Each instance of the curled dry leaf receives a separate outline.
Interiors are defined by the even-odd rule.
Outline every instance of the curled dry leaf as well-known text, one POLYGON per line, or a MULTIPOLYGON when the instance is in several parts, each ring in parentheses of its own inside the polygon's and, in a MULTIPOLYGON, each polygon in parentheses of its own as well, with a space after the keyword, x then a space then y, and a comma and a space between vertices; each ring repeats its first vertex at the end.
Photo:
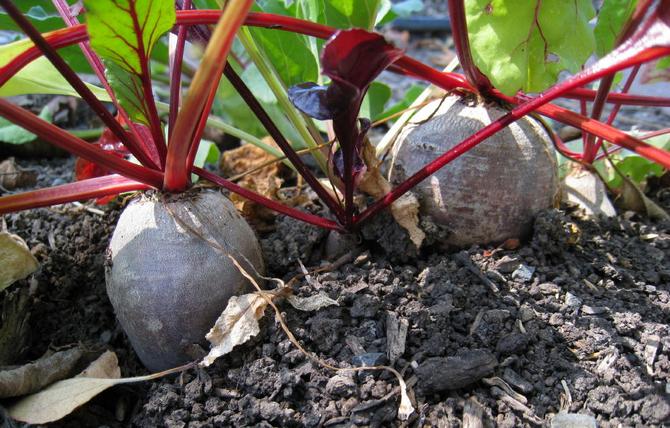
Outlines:
POLYGON ((620 197, 616 201, 623 209, 631 210, 645 214, 653 219, 660 220, 666 220, 670 219, 670 215, 661 207, 645 195, 641 188, 625 174, 622 174, 622 187, 620 197))
POLYGON ((85 370, 76 377, 56 382, 41 391, 24 397, 7 408, 8 414, 14 419, 31 424, 44 424, 59 420, 107 389, 116 385, 151 380, 192 367, 191 365, 184 366, 149 375, 129 378, 118 378, 120 372, 116 355, 112 352, 105 352, 85 370))
POLYGON ((12 370, 8 370, 0 371, 0 398, 14 397, 33 393, 52 383, 70 376, 72 370, 82 356, 82 351, 78 348, 73 348, 68 350, 57 352, 43 357, 31 363, 24 365, 12 370))
POLYGON ((260 328, 258 322, 263 315, 268 303, 264 295, 272 299, 276 297, 276 293, 261 291, 231 297, 226 308, 206 336, 207 340, 211 343, 211 349, 208 355, 202 360, 201 365, 205 367, 209 366, 219 357, 228 353, 236 346, 245 342, 260 332, 260 328))
POLYGON ((7 232, 0 232, 0 266, 3 266, 0 270, 0 291, 4 289, 16 281, 26 277, 38 269, 39 263, 31 253, 26 244, 19 236, 11 234, 7 232))
MULTIPOLYGON (((391 213, 397 223, 407 231, 411 240, 418 250, 420 248, 426 236, 424 232, 419 226, 419 211, 420 205, 418 199, 412 192, 408 192, 394 202, 390 206, 391 213)), ((392 187, 388 181, 381 173, 379 166, 380 163, 375 154, 375 150, 367 138, 363 146, 363 159, 367 168, 359 184, 359 189, 368 194, 376 198, 380 198, 391 191, 392 187)))
POLYGON ((34 186, 37 181, 37 174, 34 172, 21 169, 15 162, 14 158, 8 158, 0 163, 0 187, 1 187, 7 190, 12 190, 21 187, 34 186))
MULTIPOLYGON (((262 291, 254 277, 250 274, 239 264, 235 258, 228 254, 229 257, 244 276, 255 286, 258 291, 256 294, 265 301, 266 305, 270 305, 274 309, 277 320, 292 344, 308 358, 322 367, 339 372, 354 372, 366 370, 383 370, 391 372, 398 379, 401 398, 398 410, 397 417, 402 420, 407 420, 415 410, 407 392, 407 385, 399 372, 393 368, 388 366, 373 366, 340 368, 330 364, 317 356, 306 351, 294 336, 283 318, 279 309, 273 301, 273 298, 287 295, 290 291, 290 287, 285 286, 281 279, 269 278, 264 279, 272 279, 279 284, 279 288, 270 293, 262 291)), ((208 365, 203 360, 202 365, 208 365)))
POLYGON ((115 353, 111 351, 106 351, 88 366, 85 370, 80 373, 77 377, 100 378, 119 379, 121 375, 117 357, 115 353))
MULTIPOLYGON (((276 201, 281 199, 278 193, 283 183, 281 176, 286 167, 280 162, 272 162, 277 159, 269 153, 251 144, 244 144, 238 148, 223 152, 220 163, 222 170, 227 177, 241 177, 238 182, 239 185, 276 201)), ((261 226, 265 223, 273 220, 277 213, 254 202, 233 193, 229 196, 236 208, 243 213, 246 218, 251 219, 261 226)), ((270 145, 274 146, 274 142, 267 138, 263 141, 270 145)))
POLYGON ((286 300, 296 309, 307 312, 312 312, 333 305, 338 305, 338 303, 321 290, 318 294, 306 297, 300 297, 292 295, 289 295, 286 300))

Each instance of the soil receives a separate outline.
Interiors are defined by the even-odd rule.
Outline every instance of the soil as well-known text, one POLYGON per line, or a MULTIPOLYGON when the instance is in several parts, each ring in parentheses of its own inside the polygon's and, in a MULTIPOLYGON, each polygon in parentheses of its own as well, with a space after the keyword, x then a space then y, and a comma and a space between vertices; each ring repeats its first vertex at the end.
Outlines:
MULTIPOLYGON (((260 335, 206 369, 195 369, 150 383, 112 388, 54 426, 132 426, 201 427, 224 426, 461 426, 465 408, 481 407, 485 426, 545 426, 561 411, 592 415, 600 426, 662 426, 670 421, 670 222, 652 222, 628 211, 613 219, 585 220, 576 210, 549 210, 538 216, 531 240, 514 249, 473 247, 465 251, 449 251, 434 244, 419 254, 410 254, 407 236, 382 216, 362 232, 363 243, 336 268, 296 282, 293 291, 302 297, 324 292, 339 304, 313 312, 302 312, 283 302, 279 306, 291 331, 308 351, 339 367, 388 363, 402 373, 417 411, 406 423, 396 420, 398 402, 397 381, 389 372, 337 373, 320 367, 294 347, 269 311, 262 321, 260 335), (381 229, 394 238, 381 243, 372 241, 381 229)), ((118 355, 124 377, 146 373, 118 325, 104 290, 104 252, 119 211, 119 204, 105 207, 71 204, 4 215, 8 229, 24 238, 43 265, 38 273, 0 294, 0 300, 30 290, 28 341, 13 355, 15 365, 37 358, 46 351, 79 343, 89 350, 111 349, 118 355)), ((290 219, 279 217, 275 229, 261 237, 271 276, 289 279, 300 273, 298 260, 313 267, 322 262, 327 233, 290 219)), ((72 160, 19 162, 38 171, 38 187, 70 178, 72 160)), ((662 206, 670 209, 670 192, 663 190, 654 195, 662 206)))

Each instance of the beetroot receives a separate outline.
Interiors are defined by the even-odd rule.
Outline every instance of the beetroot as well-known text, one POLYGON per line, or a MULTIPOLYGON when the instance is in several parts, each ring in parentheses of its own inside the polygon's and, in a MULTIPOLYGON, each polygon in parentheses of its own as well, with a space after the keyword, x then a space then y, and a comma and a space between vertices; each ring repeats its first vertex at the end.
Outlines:
MULTIPOLYGON (((551 207, 556 203, 559 191, 555 155, 548 134, 535 119, 525 117, 458 158, 418 185, 414 190, 420 198, 423 213, 431 216, 436 223, 446 226, 452 231, 448 243, 459 247, 503 241, 509 238, 525 237, 530 231, 534 216, 540 210, 551 207)), ((466 138, 507 112, 496 104, 481 105, 474 99, 463 99, 457 96, 449 96, 442 100, 437 100, 420 109, 399 135, 394 147, 390 179, 397 184, 466 138)))
POLYGON ((120 323, 145 366, 154 371, 162 370, 194 360, 193 345, 205 342, 205 335, 225 308, 229 297, 249 289, 248 282, 225 254, 226 251, 246 266, 245 257, 259 271, 263 271, 263 261, 259 244, 252 230, 227 198, 218 191, 189 191, 176 196, 145 195, 131 202, 121 215, 109 246, 109 264, 106 274, 108 294, 120 323))

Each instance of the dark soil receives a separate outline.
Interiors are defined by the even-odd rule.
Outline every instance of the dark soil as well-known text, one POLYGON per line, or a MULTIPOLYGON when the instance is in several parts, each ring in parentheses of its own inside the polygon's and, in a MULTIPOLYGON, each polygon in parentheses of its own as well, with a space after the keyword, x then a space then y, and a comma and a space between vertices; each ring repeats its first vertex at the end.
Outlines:
MULTIPOLYGON (((465 407, 476 400, 483 409, 485 426, 546 426, 560 410, 594 416, 600 426, 661 426, 670 422, 670 222, 653 222, 627 212, 614 219, 586 220, 574 212, 551 210, 537 217, 533 238, 514 250, 475 247, 458 253, 432 247, 413 258, 407 254, 407 241, 401 230, 391 232, 382 218, 375 225, 396 237, 383 243, 364 242, 361 251, 349 252, 351 260, 336 269, 296 283, 294 292, 304 297, 323 291, 340 304, 311 313, 301 312, 284 302, 279 305, 291 330, 306 349, 334 365, 390 364, 402 373, 417 411, 405 424, 397 420, 397 380, 387 372, 363 371, 353 375, 320 368, 292 345, 269 311, 263 321, 260 335, 209 367, 151 383, 112 388, 55 426, 213 427, 218 426, 461 426, 465 407), (406 321, 407 336, 396 333, 406 321)), ((103 207, 101 213, 86 206, 66 205, 3 216, 10 230, 25 239, 43 265, 37 274, 0 294, 0 299, 31 289, 29 340, 15 351, 15 365, 31 360, 51 349, 79 343, 90 349, 111 349, 118 354, 124 377, 145 373, 116 322, 105 292, 103 263, 105 250, 119 206, 103 207)), ((311 267, 321 262, 326 233, 286 218, 279 218, 275 230, 261 238, 271 275, 289 280, 299 272, 298 259, 311 267)), ((39 186, 69 179, 71 160, 23 164, 40 170, 39 186)), ((667 190, 658 200, 667 210, 670 206, 667 190)), ((369 230, 362 235, 369 239, 376 234, 369 230)))

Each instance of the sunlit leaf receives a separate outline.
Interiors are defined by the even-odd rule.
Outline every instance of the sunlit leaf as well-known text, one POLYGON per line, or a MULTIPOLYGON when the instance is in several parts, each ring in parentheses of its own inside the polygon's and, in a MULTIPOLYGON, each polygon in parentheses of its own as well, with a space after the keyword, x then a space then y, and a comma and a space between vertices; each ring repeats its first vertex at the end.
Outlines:
POLYGON ((555 83, 561 71, 577 72, 595 49, 595 40, 589 22, 595 15, 591 0, 577 0, 573 1, 557 0, 466 0, 466 13, 472 53, 476 65, 491 81, 495 87, 508 95, 513 95, 519 90, 530 92, 542 91, 555 83))
MULTIPOLYGON (((12 123, 6 119, 0 117, 0 142, 15 144, 22 144, 34 141, 37 137, 36 135, 19 126, 12 123)), ((52 122, 53 115, 50 106, 46 105, 42 109, 39 115, 40 118, 49 122, 52 122)))
POLYGON ((370 30, 373 28, 379 11, 382 5, 382 0, 297 0, 300 16, 310 20, 316 22, 342 29, 359 28, 370 30))
POLYGON ((152 112, 148 101, 152 98, 149 65, 152 49, 161 35, 171 29, 175 21, 175 13, 174 2, 170 0, 84 0, 91 46, 104 61, 107 68, 108 79, 121 104, 133 120, 147 125, 152 112))
POLYGON ((624 25, 630 17, 635 9, 638 0, 608 0, 604 2, 598 14, 598 20, 594 30, 596 42, 596 54, 601 57, 610 52, 614 47, 615 42, 621 31, 624 25))
MULTIPOLYGON (((40 57, 24 67, 11 78, 4 85, 0 86, 0 96, 5 97, 28 94, 49 94, 79 96, 78 94, 60 74, 56 68, 44 57, 40 57)), ((23 39, 15 42, 0 46, 0 67, 7 65, 11 60, 27 49, 33 46, 33 42, 28 39, 23 39)), ((86 84, 89 88, 101 101, 111 101, 105 90, 94 85, 86 84)))
MULTIPOLYGON (((318 58, 311 49, 309 40, 303 35, 289 32, 270 29, 253 28, 251 32, 256 42, 272 64, 284 83, 289 86, 306 81, 315 81, 318 77, 318 58)), ((290 11, 277 0, 264 0, 256 2, 255 10, 282 15, 290 15, 290 11)))
POLYGON ((373 82, 369 87, 366 96, 364 97, 359 115, 362 117, 370 118, 372 120, 376 120, 382 113, 387 103, 391 99, 392 93, 391 88, 386 84, 379 82, 373 82))

